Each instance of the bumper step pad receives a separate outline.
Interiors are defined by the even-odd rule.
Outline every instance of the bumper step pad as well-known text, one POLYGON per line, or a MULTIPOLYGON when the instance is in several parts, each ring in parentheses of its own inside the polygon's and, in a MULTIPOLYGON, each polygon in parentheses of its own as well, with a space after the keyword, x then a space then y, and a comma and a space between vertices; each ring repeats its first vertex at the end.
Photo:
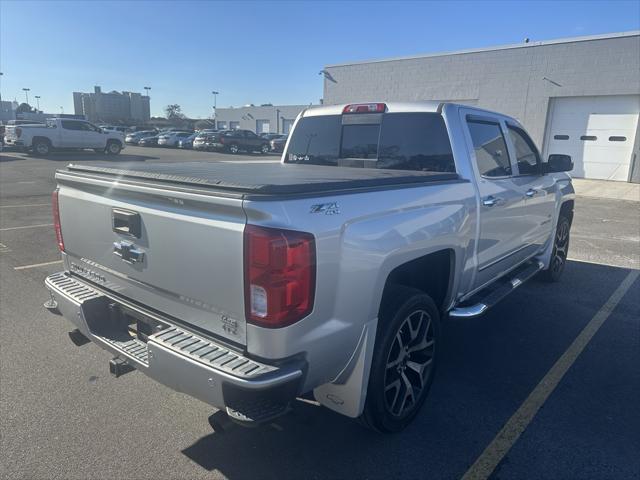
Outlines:
POLYGON ((149 341, 156 343, 215 369, 240 378, 249 379, 277 370, 277 367, 262 364, 242 356, 234 351, 177 327, 171 327, 149 337, 149 341))

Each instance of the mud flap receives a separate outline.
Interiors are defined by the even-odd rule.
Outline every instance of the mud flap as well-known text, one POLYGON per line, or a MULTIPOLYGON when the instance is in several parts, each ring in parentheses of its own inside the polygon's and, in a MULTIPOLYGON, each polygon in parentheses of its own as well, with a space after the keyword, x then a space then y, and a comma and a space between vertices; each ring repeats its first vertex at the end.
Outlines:
POLYGON ((313 391, 317 401, 328 408, 351 418, 357 418, 363 411, 366 398, 369 376, 375 344, 377 322, 377 318, 366 323, 357 346, 350 360, 347 365, 334 382, 322 385, 313 391))

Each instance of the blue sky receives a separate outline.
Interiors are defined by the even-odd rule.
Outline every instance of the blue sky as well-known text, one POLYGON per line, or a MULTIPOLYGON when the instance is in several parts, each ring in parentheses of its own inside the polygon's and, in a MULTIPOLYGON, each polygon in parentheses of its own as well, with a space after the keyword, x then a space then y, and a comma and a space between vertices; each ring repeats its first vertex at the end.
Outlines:
POLYGON ((28 87, 32 104, 34 95, 41 95, 40 107, 47 112, 73 112, 72 91, 92 91, 94 85, 101 85, 104 90, 126 90, 143 92, 143 86, 151 86, 151 115, 161 114, 164 106, 170 103, 178 103, 186 114, 193 117, 207 117, 211 112, 213 90, 219 90, 218 107, 237 106, 249 103, 300 104, 317 103, 322 95, 322 78, 318 74, 324 65, 349 61, 409 55, 517 43, 528 37, 533 41, 640 29, 640 1, 430 2, 190 2, 100 2, 26 1, 0 0, 0 69, 3 73, 0 91, 4 100, 24 100, 23 87, 28 87))

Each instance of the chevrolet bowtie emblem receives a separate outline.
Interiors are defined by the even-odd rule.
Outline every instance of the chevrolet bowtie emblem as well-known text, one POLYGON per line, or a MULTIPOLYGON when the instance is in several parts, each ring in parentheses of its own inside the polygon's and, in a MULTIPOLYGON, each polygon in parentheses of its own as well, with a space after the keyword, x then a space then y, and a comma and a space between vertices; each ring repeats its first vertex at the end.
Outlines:
POLYGON ((124 241, 120 241, 113 244, 114 248, 113 253, 118 256, 124 261, 131 264, 143 262, 144 258, 144 252, 131 242, 124 241))

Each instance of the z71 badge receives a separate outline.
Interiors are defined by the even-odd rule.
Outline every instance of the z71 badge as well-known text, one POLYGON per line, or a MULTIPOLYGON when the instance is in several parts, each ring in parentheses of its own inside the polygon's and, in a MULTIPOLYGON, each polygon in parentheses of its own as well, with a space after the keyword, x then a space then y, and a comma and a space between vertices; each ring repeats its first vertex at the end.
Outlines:
POLYGON ((333 215, 340 214, 340 210, 339 206, 337 202, 329 202, 331 203, 316 204, 311 206, 310 213, 323 213, 326 215, 333 215))

